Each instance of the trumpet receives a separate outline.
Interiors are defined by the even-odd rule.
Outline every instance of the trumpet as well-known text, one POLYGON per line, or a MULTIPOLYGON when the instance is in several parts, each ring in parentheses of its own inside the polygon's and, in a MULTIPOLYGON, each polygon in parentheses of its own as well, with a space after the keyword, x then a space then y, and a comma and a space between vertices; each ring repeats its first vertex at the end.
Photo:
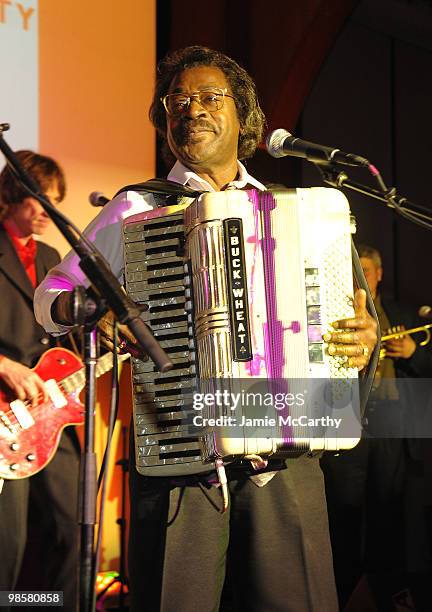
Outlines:
MULTIPOLYGON (((401 329, 401 326, 396 326, 389 329, 387 334, 381 336, 381 342, 385 342, 387 340, 398 338, 420 332, 422 332, 425 334, 425 338, 419 343, 420 346, 424 346, 428 344, 431 338, 431 334, 430 329, 432 327, 432 323, 413 328, 407 330, 401 329)), ((381 361, 385 358, 386 354, 386 350, 385 346, 380 348, 380 352, 379 361, 381 361)))
POLYGON ((432 326, 432 323, 406 330, 401 329, 401 326, 392 327, 386 335, 381 336, 381 341, 384 342, 391 339, 398 338, 420 332, 422 332, 425 334, 425 338, 419 343, 420 346, 424 346, 428 344, 431 338, 431 332, 429 331, 432 326))

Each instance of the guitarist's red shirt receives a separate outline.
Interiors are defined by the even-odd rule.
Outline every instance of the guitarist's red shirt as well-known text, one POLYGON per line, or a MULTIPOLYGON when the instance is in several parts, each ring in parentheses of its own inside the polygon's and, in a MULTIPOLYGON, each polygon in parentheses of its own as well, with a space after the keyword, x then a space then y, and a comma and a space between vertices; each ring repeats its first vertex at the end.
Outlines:
POLYGON ((22 263, 29 278, 33 286, 36 287, 36 270, 35 261, 37 246, 36 242, 31 236, 26 245, 21 243, 19 239, 10 228, 4 226, 11 240, 19 258, 22 263))

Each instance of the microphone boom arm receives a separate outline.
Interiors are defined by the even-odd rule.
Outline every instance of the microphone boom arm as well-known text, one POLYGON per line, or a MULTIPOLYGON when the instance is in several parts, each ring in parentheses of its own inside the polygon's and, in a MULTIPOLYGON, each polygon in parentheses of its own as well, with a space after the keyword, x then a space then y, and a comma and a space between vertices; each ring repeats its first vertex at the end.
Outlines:
POLYGON ((430 214, 430 210, 423 206, 415 204, 404 197, 398 195, 395 188, 390 189, 386 191, 380 191, 359 183, 350 180, 345 171, 341 171, 330 164, 327 165, 315 164, 322 177, 324 183, 337 188, 346 188, 356 192, 373 198, 386 204, 389 208, 393 208, 396 213, 428 230, 432 231, 432 218, 430 214))

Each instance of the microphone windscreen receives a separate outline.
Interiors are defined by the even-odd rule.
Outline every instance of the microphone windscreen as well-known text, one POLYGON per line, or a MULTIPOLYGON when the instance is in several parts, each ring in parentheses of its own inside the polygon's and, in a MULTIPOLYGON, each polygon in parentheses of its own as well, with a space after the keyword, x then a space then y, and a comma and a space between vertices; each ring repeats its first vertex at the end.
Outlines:
POLYGON ((286 155, 283 148, 283 145, 286 138, 292 136, 287 130, 281 128, 275 130, 268 134, 266 141, 266 146, 268 153, 272 156, 276 158, 282 157, 286 155))
POLYGON ((420 307, 418 311, 418 315, 423 318, 432 318, 432 307, 427 305, 424 305, 420 307))
POLYGON ((95 192, 90 193, 89 198, 88 198, 91 205, 97 207, 103 206, 111 200, 103 194, 104 193, 97 191, 93 191, 95 192))

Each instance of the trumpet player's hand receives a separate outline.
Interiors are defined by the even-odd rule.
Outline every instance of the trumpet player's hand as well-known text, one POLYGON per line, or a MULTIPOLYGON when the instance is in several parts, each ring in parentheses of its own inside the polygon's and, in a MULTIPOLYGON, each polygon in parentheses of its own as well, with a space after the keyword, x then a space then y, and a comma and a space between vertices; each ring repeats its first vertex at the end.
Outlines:
MULTIPOLYGON (((126 325, 118 324, 117 328, 119 341, 117 347, 117 353, 120 354, 130 353, 132 356, 137 357, 143 360, 147 360, 148 356, 143 353, 139 346, 135 337, 126 325)), ((100 336, 100 343, 106 348, 112 352, 114 351, 113 332, 113 326, 114 316, 112 311, 108 311, 98 322, 98 328, 100 336)))
POLYGON ((368 312, 366 308, 366 292, 362 289, 357 289, 354 295, 354 306, 355 314, 354 318, 340 320, 333 323, 334 331, 330 333, 324 334, 323 338, 328 344, 327 352, 331 355, 341 356, 346 358, 346 365, 349 367, 355 367, 361 370, 368 364, 372 353, 377 342, 377 325, 375 321, 368 312))
MULTIPOLYGON (((416 349, 416 344, 410 335, 406 335, 399 338, 393 338, 385 341, 384 345, 385 351, 385 356, 395 359, 403 358, 404 359, 408 359, 412 356, 416 349)), ((401 331, 405 330, 405 326, 401 326, 401 331)))

